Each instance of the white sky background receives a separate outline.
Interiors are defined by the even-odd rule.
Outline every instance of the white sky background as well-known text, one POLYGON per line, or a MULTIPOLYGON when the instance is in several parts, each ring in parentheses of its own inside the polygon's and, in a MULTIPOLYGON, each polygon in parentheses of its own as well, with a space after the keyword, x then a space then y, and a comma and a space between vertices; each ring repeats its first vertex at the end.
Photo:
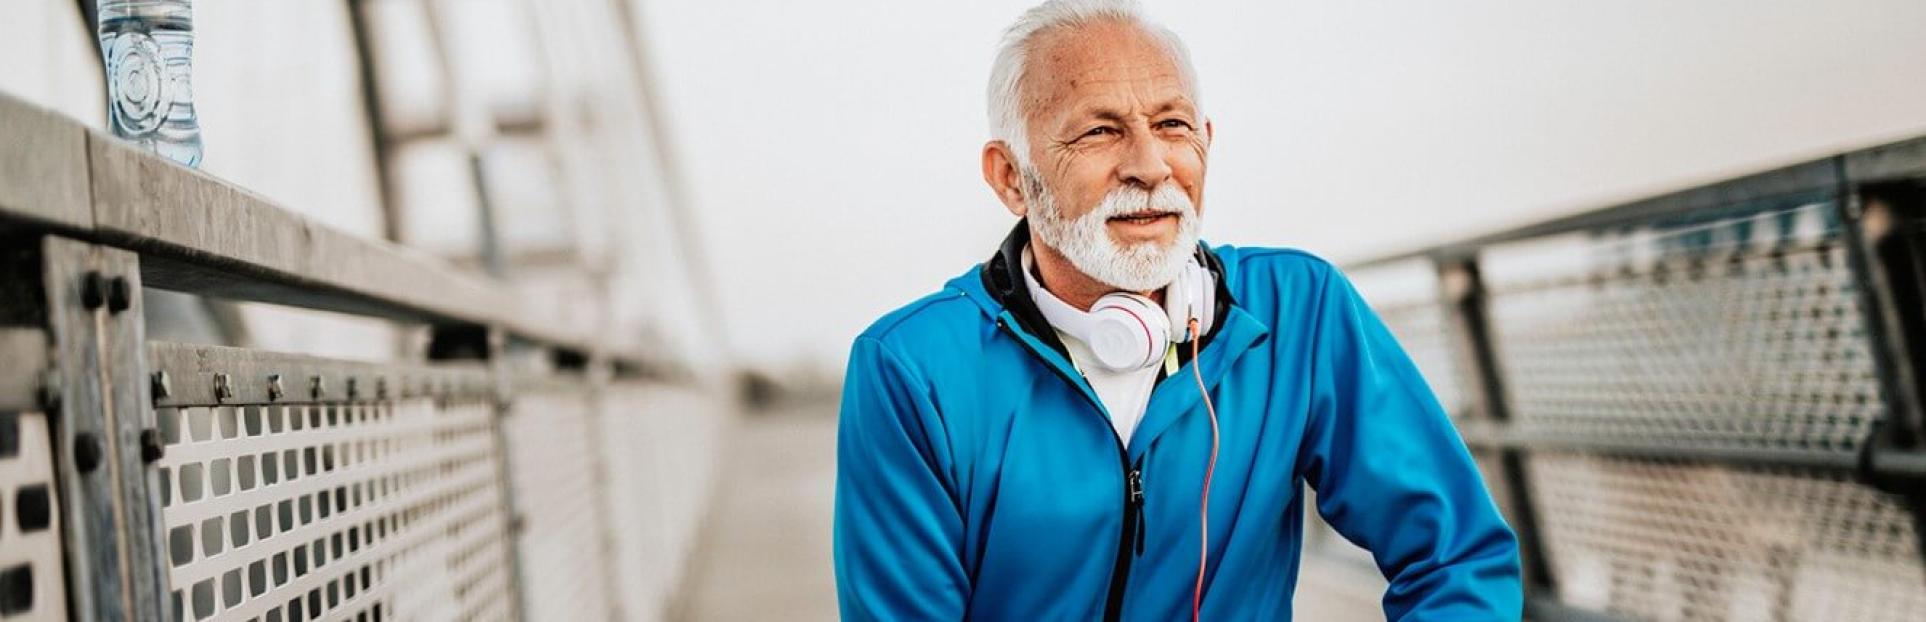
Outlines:
MULTIPOLYGON (((1926 132, 1926 2, 1912 1, 1314 2, 1148 1, 1149 10, 1189 41, 1217 131, 1205 200, 1204 236, 1212 242, 1297 246, 1342 262, 1408 249, 1926 132)), ((930 2, 642 1, 666 103, 719 284, 730 349, 750 361, 781 364, 804 359, 840 366, 851 338, 882 313, 922 295, 987 256, 1013 221, 979 180, 978 152, 986 137, 983 90, 997 37, 1028 1, 930 2)))

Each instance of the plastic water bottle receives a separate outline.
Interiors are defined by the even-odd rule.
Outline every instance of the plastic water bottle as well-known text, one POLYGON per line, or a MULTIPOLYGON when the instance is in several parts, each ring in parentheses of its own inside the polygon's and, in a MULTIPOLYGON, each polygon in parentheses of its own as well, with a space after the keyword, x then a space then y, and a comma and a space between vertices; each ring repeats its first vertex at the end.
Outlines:
POLYGON ((110 125, 114 134, 187 166, 197 166, 202 157, 202 144, 192 96, 191 61, 193 38, 190 0, 99 0, 98 5, 98 33, 105 62, 110 125))

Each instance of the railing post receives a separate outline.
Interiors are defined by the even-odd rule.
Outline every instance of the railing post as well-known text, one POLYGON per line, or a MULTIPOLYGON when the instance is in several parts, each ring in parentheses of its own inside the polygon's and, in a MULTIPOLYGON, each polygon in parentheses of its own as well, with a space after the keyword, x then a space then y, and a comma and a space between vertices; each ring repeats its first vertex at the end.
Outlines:
MULTIPOLYGON (((1913 519, 1915 533, 1926 534, 1926 470, 1888 468, 1889 458, 1903 454, 1920 455, 1926 448, 1926 408, 1919 389, 1926 376, 1919 363, 1926 359, 1926 290, 1926 252, 1917 236, 1926 222, 1926 187, 1918 179, 1843 188, 1840 194, 1843 222, 1852 247, 1848 255, 1858 276, 1869 339, 1887 412, 1883 425, 1876 426, 1861 447, 1861 477, 1876 488, 1903 496, 1913 519)), ((1921 559, 1926 561, 1926 538, 1919 544, 1921 559)))
MULTIPOLYGON (((1444 259, 1438 262, 1440 289, 1447 307, 1453 335, 1457 341, 1457 350, 1468 365, 1475 384, 1470 396, 1472 416, 1480 414, 1493 426, 1507 426, 1511 417, 1507 404, 1502 372, 1493 342, 1485 303, 1486 293, 1475 256, 1444 259)), ((1486 450, 1498 452, 1501 474, 1513 513, 1512 526, 1518 538, 1522 569, 1527 591, 1554 592, 1555 583, 1544 553, 1543 544, 1524 462, 1524 450, 1512 443, 1486 450)))
POLYGON ((52 364, 45 378, 43 405, 51 417, 58 496, 64 531, 70 614, 76 620, 171 620, 168 581, 161 547, 159 483, 149 447, 155 427, 146 368, 138 259, 133 253, 53 236, 43 236, 7 260, 16 270, 7 279, 30 279, 37 275, 19 269, 37 264, 42 308, 39 317, 48 333, 52 364))
POLYGON ((430 361, 482 361, 488 364, 493 406, 490 427, 497 482, 500 492, 501 515, 504 519, 504 554, 508 568, 510 609, 515 620, 527 620, 525 589, 526 583, 525 568, 519 553, 519 539, 524 522, 517 510, 510 462, 511 458, 504 428, 505 420, 512 407, 513 389, 504 355, 506 336, 500 328, 472 325, 439 325, 431 327, 427 352, 430 361))

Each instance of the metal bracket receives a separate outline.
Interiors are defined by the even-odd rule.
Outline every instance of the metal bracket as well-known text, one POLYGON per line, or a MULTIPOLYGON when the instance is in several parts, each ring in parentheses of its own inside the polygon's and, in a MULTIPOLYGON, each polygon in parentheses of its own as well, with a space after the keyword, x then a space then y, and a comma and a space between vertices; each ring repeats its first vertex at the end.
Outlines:
POLYGON ((142 435, 154 427, 149 378, 145 371, 144 339, 138 258, 134 253, 47 235, 40 244, 46 316, 58 378, 58 409, 53 410, 56 468, 61 488, 72 612, 76 620, 168 620, 168 587, 161 541, 158 475, 145 458, 142 435))

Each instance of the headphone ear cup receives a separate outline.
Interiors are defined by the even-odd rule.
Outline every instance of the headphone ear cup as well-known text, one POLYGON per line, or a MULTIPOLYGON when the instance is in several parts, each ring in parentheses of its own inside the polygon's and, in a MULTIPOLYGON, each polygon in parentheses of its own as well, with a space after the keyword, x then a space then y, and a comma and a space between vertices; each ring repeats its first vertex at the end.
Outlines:
POLYGON ((1170 340, 1171 329, 1166 316, 1147 298, 1134 294, 1119 292, 1101 297, 1089 310, 1093 325, 1086 341, 1101 364, 1113 371, 1130 371, 1148 368, 1161 360, 1165 346, 1170 340))

